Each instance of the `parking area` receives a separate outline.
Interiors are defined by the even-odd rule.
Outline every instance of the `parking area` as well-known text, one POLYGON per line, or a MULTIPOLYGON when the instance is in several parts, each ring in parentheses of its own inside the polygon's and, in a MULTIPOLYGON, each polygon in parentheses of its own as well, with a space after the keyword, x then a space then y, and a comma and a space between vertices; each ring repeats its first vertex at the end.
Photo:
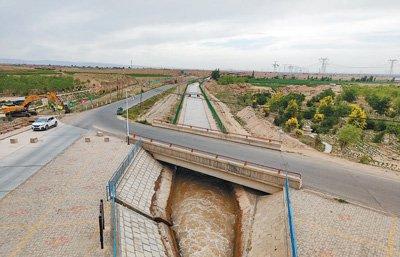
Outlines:
POLYGON ((0 141, 0 199, 9 192, 25 181, 33 174, 59 154, 81 136, 86 130, 65 124, 59 122, 58 126, 45 131, 34 131, 30 130, 9 137, 5 134, 0 141), (31 139, 35 139, 36 137, 37 141, 31 143, 31 139), (14 144, 10 142, 14 140, 14 144))

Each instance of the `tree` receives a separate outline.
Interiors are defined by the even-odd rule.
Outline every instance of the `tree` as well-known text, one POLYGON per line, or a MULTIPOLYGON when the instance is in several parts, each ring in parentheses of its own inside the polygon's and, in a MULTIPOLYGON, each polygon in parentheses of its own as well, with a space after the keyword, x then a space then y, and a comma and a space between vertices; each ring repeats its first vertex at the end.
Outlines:
POLYGON ((350 102, 354 102, 357 98, 357 91, 353 88, 349 87, 351 88, 345 88, 342 93, 341 96, 341 98, 345 101, 350 102))
POLYGON ((325 116, 323 115, 325 114, 320 113, 316 113, 313 118, 315 122, 319 123, 317 122, 321 122, 323 121, 325 116))
POLYGON ((399 116, 400 114, 400 96, 398 97, 393 100, 393 107, 395 111, 396 111, 399 116))
POLYGON ((323 98, 319 101, 318 110, 317 108, 317 113, 321 113, 325 115, 326 116, 330 116, 334 114, 334 104, 333 97, 331 96, 327 96, 323 98))
POLYGON ((328 96, 331 96, 333 99, 335 96, 335 94, 332 89, 326 89, 317 95, 312 97, 307 103, 308 108, 309 107, 312 106, 316 103, 320 101, 322 99, 328 96))
POLYGON ((298 121, 296 117, 293 117, 289 119, 285 122, 285 127, 290 131, 294 129, 299 127, 299 125, 298 121))
POLYGON ((284 114, 286 118, 298 117, 300 109, 299 110, 299 106, 296 101, 297 100, 291 99, 293 100, 290 100, 285 110, 284 114))
POLYGON ((214 69, 216 70, 212 71, 211 76, 212 79, 217 80, 220 78, 220 73, 219 69, 214 69))
POLYGON ((347 146, 355 143, 360 140, 361 140, 362 130, 359 128, 353 125, 349 124, 347 124, 338 131, 338 137, 340 145, 340 146, 342 149, 347 146))
POLYGON ((369 105, 378 113, 382 115, 385 113, 390 105, 390 99, 388 96, 378 97, 380 96, 373 94, 371 94, 367 96, 366 99, 369 105))
POLYGON ((364 110, 359 106, 355 104, 352 104, 350 105, 351 109, 351 113, 350 113, 348 122, 353 125, 359 128, 363 129, 367 126, 366 125, 367 116, 364 110))

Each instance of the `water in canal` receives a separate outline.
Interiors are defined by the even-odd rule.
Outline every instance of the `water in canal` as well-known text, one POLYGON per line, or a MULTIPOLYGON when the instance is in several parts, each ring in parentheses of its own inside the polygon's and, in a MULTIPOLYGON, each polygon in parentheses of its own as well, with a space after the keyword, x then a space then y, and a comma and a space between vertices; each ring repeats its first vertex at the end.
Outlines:
POLYGON ((171 203, 173 228, 178 244, 181 256, 186 257, 203 257, 210 256, 223 257, 234 256, 235 248, 235 230, 237 219, 237 214, 238 208, 231 187, 228 183, 218 179, 203 175, 184 169, 178 169, 174 181, 174 187, 171 199, 171 203))

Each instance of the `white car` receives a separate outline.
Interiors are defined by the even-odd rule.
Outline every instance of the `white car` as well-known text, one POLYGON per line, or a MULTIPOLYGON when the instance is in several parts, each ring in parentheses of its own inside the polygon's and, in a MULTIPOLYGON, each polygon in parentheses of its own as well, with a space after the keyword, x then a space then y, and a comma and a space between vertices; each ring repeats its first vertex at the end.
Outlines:
POLYGON ((48 116, 50 117, 40 117, 31 125, 32 130, 46 130, 52 127, 56 127, 58 124, 58 122, 56 118, 52 116, 48 116))

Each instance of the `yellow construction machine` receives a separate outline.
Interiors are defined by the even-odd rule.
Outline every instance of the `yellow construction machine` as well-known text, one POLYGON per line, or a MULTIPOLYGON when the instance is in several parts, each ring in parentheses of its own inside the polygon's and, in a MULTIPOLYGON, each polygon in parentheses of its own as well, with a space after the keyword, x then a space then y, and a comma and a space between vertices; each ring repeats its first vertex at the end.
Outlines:
POLYGON ((31 103, 41 99, 46 98, 49 100, 49 104, 53 109, 56 104, 59 108, 57 109, 64 109, 65 113, 69 113, 71 111, 70 110, 67 105, 65 105, 55 92, 50 92, 44 95, 30 95, 26 97, 22 103, 9 105, 3 105, 1 108, 1 113, 6 116, 10 117, 11 116, 19 116, 28 117, 32 115, 32 114, 35 115, 36 113, 28 110, 29 106, 31 103))

